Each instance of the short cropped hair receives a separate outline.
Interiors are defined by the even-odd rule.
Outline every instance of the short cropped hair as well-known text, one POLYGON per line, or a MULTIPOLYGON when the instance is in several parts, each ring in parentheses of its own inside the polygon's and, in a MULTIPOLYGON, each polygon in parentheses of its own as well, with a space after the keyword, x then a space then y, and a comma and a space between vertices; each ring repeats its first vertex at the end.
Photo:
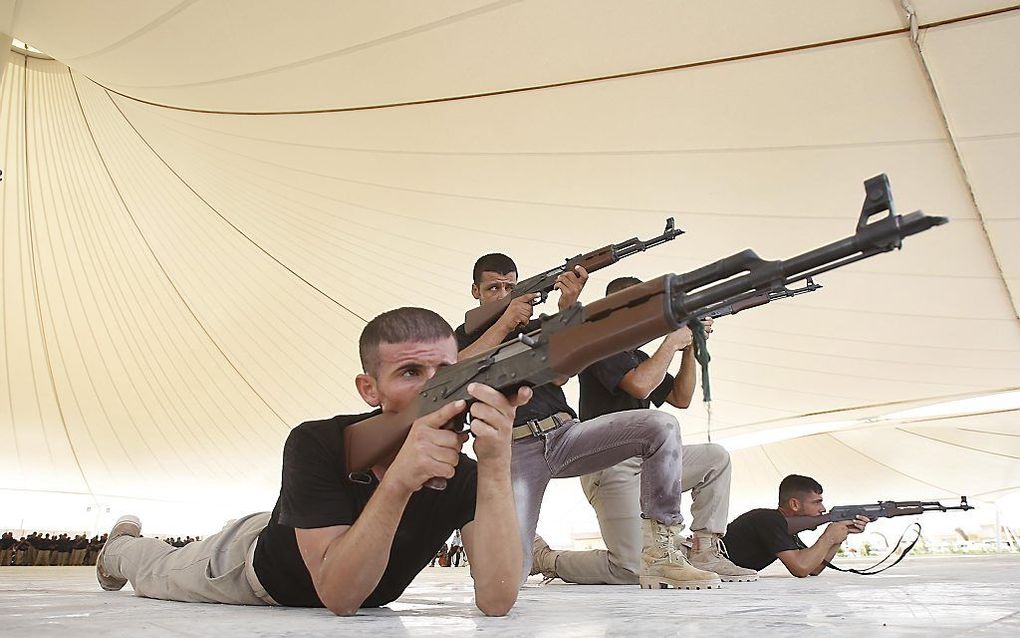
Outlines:
POLYGON ((481 276, 483 272, 495 272, 505 276, 511 272, 518 273, 516 263, 507 255, 500 253, 492 253, 481 256, 475 263, 473 269, 473 282, 478 285, 481 280, 481 276))
POLYGON ((815 493, 822 494, 823 490, 822 486, 815 479, 805 476, 792 474, 785 477, 781 482, 779 488, 779 505, 782 507, 786 505, 791 498, 797 498, 801 500, 810 493, 815 493))
POLYGON ((359 341, 359 353, 364 373, 376 374, 379 363, 378 348, 381 343, 433 342, 448 338, 453 336, 453 330, 447 321, 431 310, 414 307, 403 307, 382 313, 370 321, 362 331, 359 341))
POLYGON ((607 286, 606 291, 606 295, 610 295, 635 285, 642 283, 640 279, 628 276, 626 277, 622 277, 612 280, 607 286))

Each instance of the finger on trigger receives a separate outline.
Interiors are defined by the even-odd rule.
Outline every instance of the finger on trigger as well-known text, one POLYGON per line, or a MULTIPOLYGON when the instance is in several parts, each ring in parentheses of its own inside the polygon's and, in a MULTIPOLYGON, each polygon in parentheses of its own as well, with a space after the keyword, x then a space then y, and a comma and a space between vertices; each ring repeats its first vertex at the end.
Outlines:
POLYGON ((457 400, 441 407, 424 418, 424 421, 427 425, 436 429, 441 429, 456 415, 464 411, 467 403, 463 400, 457 400))

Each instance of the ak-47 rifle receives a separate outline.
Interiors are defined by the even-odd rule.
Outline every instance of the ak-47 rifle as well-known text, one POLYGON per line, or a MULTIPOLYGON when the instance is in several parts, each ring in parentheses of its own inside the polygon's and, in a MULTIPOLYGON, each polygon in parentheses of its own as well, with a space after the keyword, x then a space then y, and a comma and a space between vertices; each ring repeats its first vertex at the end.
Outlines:
POLYGON ((928 511, 935 511, 944 512, 952 510, 958 510, 967 511, 975 508, 967 503, 967 496, 962 496, 958 506, 946 506, 937 501, 880 501, 874 504, 839 506, 834 507, 825 514, 818 516, 793 516, 786 519, 790 534, 797 534, 806 530, 815 530, 818 526, 831 522, 853 520, 858 516, 864 516, 872 521, 882 518, 921 514, 928 511))
POLYGON ((710 318, 714 319, 735 314, 747 309, 752 308, 780 299, 794 297, 821 289, 823 286, 814 282, 812 277, 807 277, 804 286, 793 289, 783 286, 777 290, 760 293, 743 300, 719 307, 698 318, 710 318))
MULTIPOLYGON (((354 481, 366 470, 396 455, 415 420, 455 400, 473 401, 466 388, 472 382, 484 383, 509 395, 524 385, 533 387, 578 374, 582 369, 613 354, 632 349, 675 330, 697 317, 869 257, 899 248, 903 239, 949 221, 944 217, 928 216, 919 210, 904 216, 895 214, 887 177, 883 174, 865 181, 866 198, 854 235, 785 260, 767 261, 748 249, 682 275, 669 274, 627 288, 583 307, 578 303, 553 316, 540 316, 541 328, 471 358, 441 369, 425 384, 415 402, 400 413, 384 413, 344 428, 346 468, 354 481), (873 222, 870 218, 885 211, 889 214, 873 222)), ((462 416, 448 426, 459 431, 463 427, 462 416)), ((443 481, 434 479, 430 486, 440 490, 443 481)))
MULTIPOLYGON (((801 516, 787 518, 788 529, 792 535, 810 529, 814 529, 823 524, 835 521, 853 520, 859 515, 873 521, 879 518, 921 514, 928 511, 970 510, 974 508, 968 504, 966 496, 961 496, 960 506, 946 506, 937 501, 881 501, 875 504, 838 506, 821 516, 801 516)), ((826 560, 823 565, 837 571, 865 575, 877 575, 895 566, 907 556, 921 538, 921 526, 919 522, 914 522, 906 528, 887 555, 873 565, 860 569, 839 567, 826 560), (897 558, 887 565, 886 564, 898 551, 911 528, 915 529, 916 534, 912 540, 908 542, 897 558)), ((802 547, 806 547, 797 538, 798 544, 802 547)))
POLYGON ((527 294, 540 294, 535 304, 544 302, 554 289, 557 277, 564 273, 573 271, 576 266, 580 266, 590 273, 611 265, 622 259, 669 241, 685 232, 674 227, 674 219, 671 217, 666 220, 665 230, 661 235, 642 241, 635 237, 620 243, 609 245, 590 252, 566 259, 564 264, 518 282, 511 294, 498 302, 484 305, 467 311, 465 315, 465 332, 470 335, 486 330, 495 323, 514 299, 527 294))

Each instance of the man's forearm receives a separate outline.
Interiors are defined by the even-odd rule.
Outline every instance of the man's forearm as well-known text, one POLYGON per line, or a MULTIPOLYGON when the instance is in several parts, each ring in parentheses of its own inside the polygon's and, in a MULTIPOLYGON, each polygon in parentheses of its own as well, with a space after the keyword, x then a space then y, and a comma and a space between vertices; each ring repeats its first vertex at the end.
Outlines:
POLYGON ((688 347, 682 351, 681 365, 674 382, 673 387, 667 399, 670 404, 679 408, 686 408, 690 405, 696 385, 696 373, 697 369, 696 362, 693 352, 693 348, 688 347))
POLYGON ((458 360, 465 360, 501 344, 506 337, 511 331, 505 328, 501 322, 497 322, 484 332, 481 337, 458 353, 458 360))
POLYGON ((824 565, 824 561, 838 550, 839 544, 834 545, 823 535, 810 547, 798 551, 800 573, 794 573, 795 576, 801 577, 818 573, 824 565))
POLYGON ((631 370, 620 384, 620 388, 635 398, 642 400, 647 399, 650 394, 661 384, 676 351, 663 342, 652 356, 631 370))
POLYGON ((477 606, 485 613, 492 615, 503 615, 515 603, 522 578, 522 549, 510 475, 510 459, 508 453, 507 458, 498 460, 480 460, 478 464, 478 483, 473 535, 476 540, 473 553, 469 557, 471 561, 477 606))
POLYGON ((825 568, 827 562, 830 562, 838 551, 841 544, 831 546, 825 557, 823 562, 814 570, 811 573, 811 575, 817 575, 821 573, 825 568))
POLYGON ((339 615, 353 614, 377 586, 387 566, 394 536, 411 494, 396 484, 389 483, 384 478, 358 518, 348 531, 332 541, 327 548, 315 582, 316 590, 323 602, 330 610, 339 615))

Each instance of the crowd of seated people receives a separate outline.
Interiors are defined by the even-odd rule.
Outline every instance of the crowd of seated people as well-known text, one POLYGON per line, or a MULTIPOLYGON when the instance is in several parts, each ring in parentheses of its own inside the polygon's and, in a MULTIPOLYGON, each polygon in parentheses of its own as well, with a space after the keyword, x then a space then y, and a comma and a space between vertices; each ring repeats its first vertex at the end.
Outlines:
MULTIPOLYGON (((30 534, 16 538, 12 532, 7 532, 0 535, 0 567, 15 566, 94 566, 96 558, 106 541, 107 534, 90 537, 85 533, 73 536, 66 533, 56 534, 34 532, 30 534)), ((165 537, 165 542, 175 547, 182 547, 201 538, 188 536, 183 539, 179 537, 165 537)))

